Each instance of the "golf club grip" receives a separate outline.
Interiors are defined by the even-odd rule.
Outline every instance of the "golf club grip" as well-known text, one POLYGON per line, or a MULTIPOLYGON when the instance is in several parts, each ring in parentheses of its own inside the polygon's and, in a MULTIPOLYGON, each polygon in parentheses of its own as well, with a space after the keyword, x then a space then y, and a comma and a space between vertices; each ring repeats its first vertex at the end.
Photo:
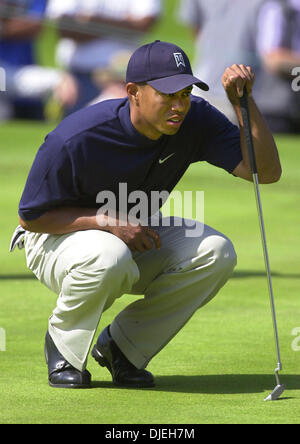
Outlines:
POLYGON ((257 169, 254 149, 252 133, 251 128, 250 116, 248 102, 248 95, 245 89, 243 96, 240 100, 240 104, 242 116, 244 127, 245 136, 249 159, 252 173, 257 175, 257 169))

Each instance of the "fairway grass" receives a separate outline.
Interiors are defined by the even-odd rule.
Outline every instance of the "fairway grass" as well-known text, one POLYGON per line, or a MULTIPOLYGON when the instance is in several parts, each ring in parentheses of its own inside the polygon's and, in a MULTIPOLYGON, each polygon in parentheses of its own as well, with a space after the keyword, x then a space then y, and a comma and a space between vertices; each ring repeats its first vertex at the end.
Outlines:
MULTIPOLYGON (((118 389, 113 386, 109 373, 90 358, 87 366, 94 380, 90 390, 62 390, 50 388, 47 382, 47 368, 44 361, 43 348, 48 318, 55 305, 56 296, 38 282, 26 267, 23 250, 7 253, 11 234, 17 224, 17 207, 29 169, 37 149, 45 136, 52 128, 50 124, 15 122, 0 126, 1 140, 0 182, 1 190, 0 247, 0 326, 6 331, 6 351, 0 351, 0 423, 116 424, 300 424, 300 350, 300 341, 292 333, 300 324, 299 312, 300 190, 299 162, 300 139, 296 137, 277 137, 283 168, 283 177, 279 183, 261 187, 262 200, 270 258, 283 364, 284 368, 280 375, 287 389, 277 402, 264 402, 264 398, 275 388, 274 370, 277 363, 268 293, 253 186, 207 164, 196 164, 191 167, 178 186, 178 190, 205 191, 205 222, 226 234, 234 243, 238 257, 238 264, 231 279, 212 302, 197 312, 190 321, 168 345, 150 363, 148 368, 156 377, 156 388, 138 390, 118 389)), ((102 315, 98 333, 129 303, 134 300, 135 296, 124 296, 102 315)))

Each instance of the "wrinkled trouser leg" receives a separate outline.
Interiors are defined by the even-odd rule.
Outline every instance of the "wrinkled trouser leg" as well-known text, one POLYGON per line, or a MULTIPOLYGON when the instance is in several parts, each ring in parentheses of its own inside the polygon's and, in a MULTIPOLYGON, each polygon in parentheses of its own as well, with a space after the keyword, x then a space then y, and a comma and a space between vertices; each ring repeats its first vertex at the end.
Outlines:
POLYGON ((203 234, 197 237, 186 237, 185 227, 154 227, 160 234, 162 241, 162 249, 132 254, 124 242, 109 233, 93 230, 57 236, 41 234, 26 233, 25 246, 28 266, 42 282, 59 295, 56 308, 49 320, 49 332, 59 351, 74 367, 81 371, 85 368, 88 353, 96 331, 102 312, 123 294, 143 294, 144 298, 140 299, 126 307, 113 321, 110 328, 111 335, 126 357, 138 368, 144 368, 155 354, 165 346, 187 322, 196 310, 211 300, 228 279, 236 263, 236 256, 232 244, 225 236, 209 227, 205 226, 203 234))
POLYGON ((132 293, 141 293, 145 295, 144 299, 139 300, 126 307, 115 319, 112 323, 110 329, 112 337, 131 362, 138 368, 145 368, 152 357, 164 347, 188 321, 198 308, 202 307, 212 299, 229 278, 236 264, 236 253, 230 240, 220 233, 205 225, 203 236, 187 238, 183 227, 166 227, 159 230, 162 238, 162 247, 159 251, 154 249, 149 252, 134 254, 134 258, 139 268, 140 278, 132 289, 132 293))
POLYGON ((81 371, 85 369, 87 356, 102 313, 106 309, 113 303, 115 299, 130 291, 133 284, 139 277, 139 271, 130 251, 122 241, 111 234, 100 231, 89 230, 61 236, 27 233, 25 239, 25 246, 28 266, 35 273, 39 280, 52 290, 59 295, 56 306, 49 320, 49 333, 59 351, 71 365, 81 371))

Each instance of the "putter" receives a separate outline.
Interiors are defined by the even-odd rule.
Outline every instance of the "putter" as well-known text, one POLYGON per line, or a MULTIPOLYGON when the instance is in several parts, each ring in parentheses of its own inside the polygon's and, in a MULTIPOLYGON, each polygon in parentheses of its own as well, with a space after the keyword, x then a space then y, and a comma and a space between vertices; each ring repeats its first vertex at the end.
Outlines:
POLYGON ((248 95, 245 89, 244 94, 240 101, 242 115, 244 127, 247 149, 252 173, 259 220, 264 256, 266 271, 267 275, 269 292, 271 307, 277 352, 278 363, 275 370, 276 386, 269 396, 264 399, 266 401, 273 401, 279 398, 285 389, 285 386, 280 383, 279 373, 282 369, 282 365, 280 353, 279 341, 275 307, 269 259, 267 247, 264 222, 263 217, 257 170, 254 148, 251 127, 250 115, 248 101, 248 95))

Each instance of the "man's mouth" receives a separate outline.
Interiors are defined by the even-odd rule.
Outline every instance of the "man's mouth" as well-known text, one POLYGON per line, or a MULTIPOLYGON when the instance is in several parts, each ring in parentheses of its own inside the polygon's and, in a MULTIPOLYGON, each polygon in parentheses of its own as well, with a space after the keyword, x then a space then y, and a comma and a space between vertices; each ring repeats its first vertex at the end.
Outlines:
POLYGON ((177 127, 175 126, 180 126, 182 123, 184 119, 183 117, 173 117, 167 120, 167 122, 171 125, 177 127))

